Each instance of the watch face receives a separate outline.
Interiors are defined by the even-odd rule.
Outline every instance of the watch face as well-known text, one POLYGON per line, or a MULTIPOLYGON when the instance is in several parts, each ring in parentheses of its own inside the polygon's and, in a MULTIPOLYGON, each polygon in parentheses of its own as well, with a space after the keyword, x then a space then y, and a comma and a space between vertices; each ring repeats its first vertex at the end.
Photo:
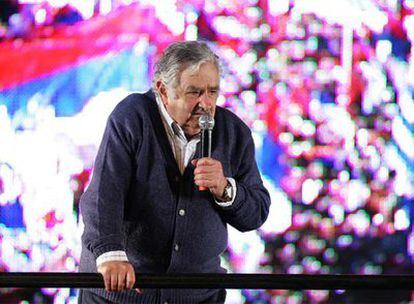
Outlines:
POLYGON ((230 183, 229 182, 225 188, 224 193, 224 197, 223 197, 226 201, 230 201, 232 198, 232 187, 230 183))

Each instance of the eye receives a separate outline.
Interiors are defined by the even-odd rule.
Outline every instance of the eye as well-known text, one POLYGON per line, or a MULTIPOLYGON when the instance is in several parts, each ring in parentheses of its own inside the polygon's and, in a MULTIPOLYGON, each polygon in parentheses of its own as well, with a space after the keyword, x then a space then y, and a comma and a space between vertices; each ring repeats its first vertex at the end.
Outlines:
POLYGON ((199 97, 200 95, 200 91, 194 90, 192 91, 190 91, 186 93, 188 96, 193 97, 199 97))

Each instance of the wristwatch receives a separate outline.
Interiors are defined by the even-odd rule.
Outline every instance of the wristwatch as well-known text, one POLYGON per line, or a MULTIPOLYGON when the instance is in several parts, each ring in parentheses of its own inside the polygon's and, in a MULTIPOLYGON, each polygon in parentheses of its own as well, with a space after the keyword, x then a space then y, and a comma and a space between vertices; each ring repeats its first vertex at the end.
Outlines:
POLYGON ((230 182, 228 181, 227 180, 227 185, 225 186, 221 200, 225 202, 231 201, 233 197, 233 188, 230 182))

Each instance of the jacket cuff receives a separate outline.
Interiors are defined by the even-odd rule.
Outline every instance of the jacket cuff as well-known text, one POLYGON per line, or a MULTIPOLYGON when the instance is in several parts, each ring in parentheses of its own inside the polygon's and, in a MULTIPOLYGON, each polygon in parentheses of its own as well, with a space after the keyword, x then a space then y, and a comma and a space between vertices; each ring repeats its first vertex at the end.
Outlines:
POLYGON ((237 192, 237 188, 236 183, 234 178, 230 178, 228 177, 226 178, 231 185, 232 189, 232 199, 229 201, 220 201, 215 198, 214 198, 217 205, 218 205, 221 207, 228 207, 232 205, 235 199, 237 192))
POLYGON ((96 260, 100 255, 101 255, 108 252, 115 251, 123 251, 125 250, 123 246, 120 244, 108 243, 110 244, 105 244, 97 247, 93 249, 93 254, 96 260))
POLYGON ((245 195, 246 197, 244 186, 234 181, 236 187, 234 188, 238 190, 234 193, 232 204, 231 204, 227 206, 221 206, 221 208, 223 211, 227 211, 231 212, 240 208, 245 199, 245 195))
POLYGON ((128 259, 126 254, 125 251, 112 251, 101 254, 96 260, 96 266, 98 267, 103 263, 111 261, 128 262, 128 259))

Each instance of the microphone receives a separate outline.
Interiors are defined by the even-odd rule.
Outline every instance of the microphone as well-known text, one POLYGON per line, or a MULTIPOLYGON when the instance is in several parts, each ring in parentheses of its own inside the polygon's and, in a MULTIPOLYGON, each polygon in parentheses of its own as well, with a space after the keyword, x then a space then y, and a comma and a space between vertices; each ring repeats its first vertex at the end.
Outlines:
MULTIPOLYGON (((212 136, 212 132, 215 122, 214 123, 214 118, 208 113, 204 113, 199 119, 199 126, 201 130, 201 157, 211 157, 212 136)), ((208 188, 201 186, 199 188, 200 191, 204 191, 208 188)))

